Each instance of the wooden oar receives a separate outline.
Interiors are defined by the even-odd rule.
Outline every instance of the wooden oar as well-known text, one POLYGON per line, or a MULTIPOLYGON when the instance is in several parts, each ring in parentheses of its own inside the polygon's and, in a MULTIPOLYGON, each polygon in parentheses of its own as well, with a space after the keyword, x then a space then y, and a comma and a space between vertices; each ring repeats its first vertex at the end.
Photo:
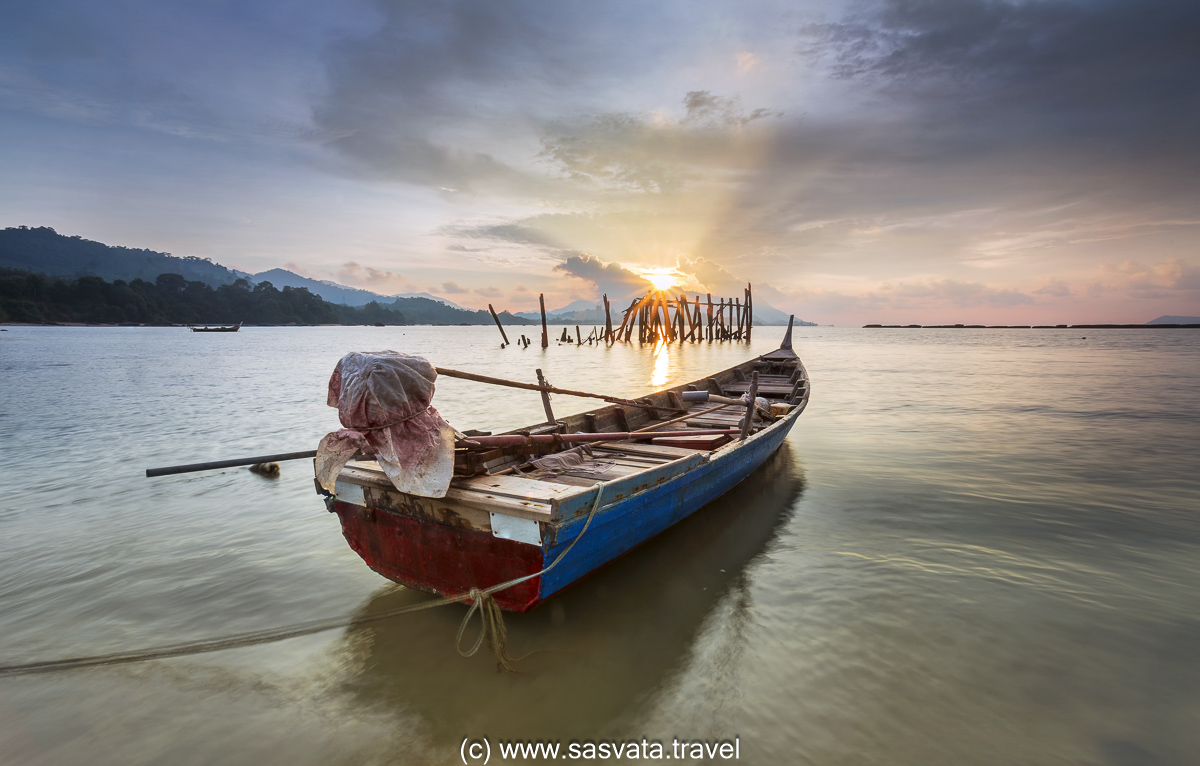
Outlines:
POLYGON ((151 477, 239 466, 299 459, 313 458, 317 455, 315 450, 286 453, 272 455, 216 461, 158 468, 146 469, 146 476, 151 477))
POLYGON ((655 432, 615 432, 559 434, 541 434, 529 435, 513 434, 490 436, 477 436, 456 442, 456 448, 485 447, 490 448, 510 446, 525 446, 531 444, 551 444, 559 442, 578 443, 590 443, 666 437, 683 437, 734 434, 740 434, 742 429, 716 429, 712 430, 698 430, 655 432))
POLYGON ((673 410, 677 408, 666 406, 658 406, 621 398, 598 394, 527 383, 496 378, 444 368, 436 367, 436 372, 440 375, 489 384, 542 392, 588 398, 600 399, 607 402, 624 406, 651 409, 673 410))

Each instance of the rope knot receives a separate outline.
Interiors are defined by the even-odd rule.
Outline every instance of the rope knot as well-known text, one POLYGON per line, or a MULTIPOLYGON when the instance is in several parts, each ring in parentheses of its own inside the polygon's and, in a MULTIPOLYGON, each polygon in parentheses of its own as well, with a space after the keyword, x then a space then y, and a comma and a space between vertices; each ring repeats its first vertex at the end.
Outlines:
POLYGON ((509 656, 506 650, 507 638, 506 628, 500 607, 488 591, 473 587, 467 594, 470 606, 459 628, 455 644, 460 656, 471 657, 478 651, 485 639, 495 655, 499 669, 515 672, 511 664, 519 659, 509 656), (462 637, 473 615, 477 611, 481 614, 481 632, 473 645, 466 652, 462 648, 462 637))

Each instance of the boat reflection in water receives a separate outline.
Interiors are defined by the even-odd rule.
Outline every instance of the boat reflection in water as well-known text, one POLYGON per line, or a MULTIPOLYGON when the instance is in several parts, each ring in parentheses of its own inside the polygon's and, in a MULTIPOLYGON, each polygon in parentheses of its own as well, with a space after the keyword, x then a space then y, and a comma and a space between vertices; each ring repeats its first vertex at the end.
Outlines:
MULTIPOLYGON (((615 734, 686 660, 704 622, 717 604, 732 600, 731 619, 744 619, 752 597, 752 561, 762 554, 795 507, 804 487, 803 473, 786 441, 766 463, 729 492, 667 531, 527 613, 505 614, 510 655, 534 652, 517 664, 518 673, 496 673, 494 656, 485 647, 469 660, 459 656, 453 641, 467 607, 455 605, 404 615, 352 629, 345 636, 355 666, 347 681, 348 691, 366 706, 384 706, 403 716, 417 715, 437 750, 466 736, 538 737, 563 741, 615 734)), ((377 594, 356 614, 360 617, 430 600, 430 595, 390 586, 377 594)), ((463 639, 464 648, 473 644, 480 624, 475 619, 463 639)))

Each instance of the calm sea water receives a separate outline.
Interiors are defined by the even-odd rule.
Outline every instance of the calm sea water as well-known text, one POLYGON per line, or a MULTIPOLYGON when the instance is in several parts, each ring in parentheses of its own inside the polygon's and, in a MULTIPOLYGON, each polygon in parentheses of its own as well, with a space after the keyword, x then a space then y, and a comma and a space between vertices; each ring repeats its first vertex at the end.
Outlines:
MULTIPOLYGON (((529 614, 507 617, 512 653, 534 651, 517 674, 499 674, 490 657, 459 658, 452 643, 465 608, 455 605, 362 627, 250 648, 156 662, 0 679, 0 764, 459 764, 462 739, 659 740, 739 739, 741 762, 756 764, 1083 764, 1134 766, 1200 763, 1200 333, 1192 331, 1022 331, 799 328, 795 345, 813 377, 812 402, 782 450, 765 468, 692 518, 529 614)), ((532 381, 539 366, 556 385, 628 395, 701 376, 777 346, 782 328, 763 328, 752 343, 672 348, 499 348, 494 328, 247 328, 235 335, 197 335, 178 328, 12 328, 0 340, 0 664, 131 649, 387 609, 423 599, 374 575, 349 548, 313 490, 309 463, 291 462, 274 481, 240 469, 146 480, 145 467, 312 448, 337 418, 324 404, 326 379, 340 355, 352 350, 394 349, 425 355, 437 365, 532 381)), ((516 428, 543 418, 537 395, 442 379, 434 403, 457 428, 516 428)), ((561 414, 589 409, 588 400, 556 398, 561 414)))

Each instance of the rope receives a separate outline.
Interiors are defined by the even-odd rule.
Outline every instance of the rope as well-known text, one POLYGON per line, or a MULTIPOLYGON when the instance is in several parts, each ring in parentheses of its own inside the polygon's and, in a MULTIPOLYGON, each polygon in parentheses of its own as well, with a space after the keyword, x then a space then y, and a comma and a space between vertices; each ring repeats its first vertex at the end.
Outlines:
POLYGON ((587 530, 600 503, 604 485, 598 482, 597 494, 582 531, 551 564, 538 572, 483 589, 472 588, 467 594, 444 597, 371 615, 365 615, 349 619, 337 618, 312 621, 291 626, 243 633, 220 638, 181 643, 143 650, 16 664, 0 665, 0 676, 28 675, 90 667, 127 664, 238 648, 283 640, 345 627, 354 627, 454 603, 471 603, 459 629, 455 645, 461 655, 467 657, 474 655, 486 639, 496 655, 498 663, 506 670, 512 671, 511 663, 522 658, 511 658, 506 651, 506 630, 500 609, 492 594, 546 573, 562 561, 587 530), (481 612, 483 628, 473 647, 464 653, 461 647, 462 636, 471 618, 477 610, 481 612))
POLYGON ((596 496, 581 531, 553 562, 538 572, 513 579, 482 590, 474 588, 468 594, 471 605, 461 624, 454 644, 461 657, 471 657, 476 653, 486 638, 495 655, 499 666, 508 671, 514 671, 511 663, 524 658, 514 658, 508 655, 506 649, 507 633, 501 611, 492 594, 542 575, 558 565, 586 533, 601 502, 605 485, 598 481, 596 496), (464 652, 462 648, 463 635, 475 611, 480 611, 482 625, 480 635, 470 649, 464 652))
POLYGON ((398 425, 408 421, 428 411, 432 406, 431 404, 409 415, 392 422, 377 426, 361 427, 354 427, 344 426, 347 430, 360 431, 367 431, 378 430, 398 425))

